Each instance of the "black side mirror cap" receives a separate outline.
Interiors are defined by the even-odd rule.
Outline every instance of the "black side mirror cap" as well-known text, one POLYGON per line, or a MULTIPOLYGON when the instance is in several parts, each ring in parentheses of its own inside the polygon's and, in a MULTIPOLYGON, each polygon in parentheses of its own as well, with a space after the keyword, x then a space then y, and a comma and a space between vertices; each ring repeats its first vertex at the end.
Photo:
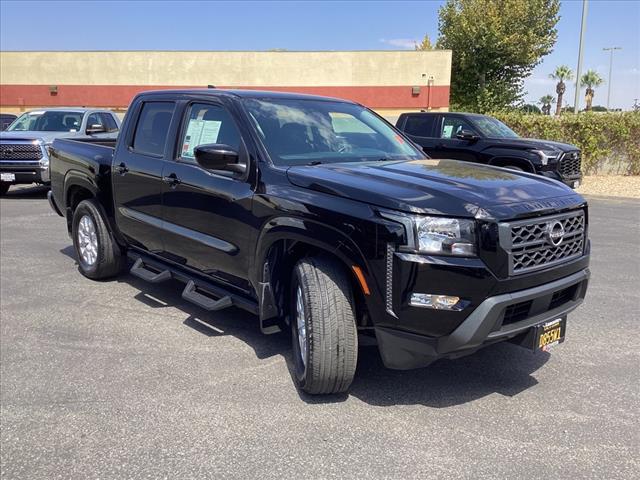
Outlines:
POLYGON ((231 146, 224 144, 204 144, 195 147, 194 152, 195 159, 199 166, 208 170, 225 170, 237 173, 244 173, 246 170, 246 166, 238 163, 239 157, 239 153, 231 146))
POLYGON ((102 125, 98 124, 94 124, 89 126, 86 128, 86 134, 90 135, 95 134, 102 133, 106 133, 106 128, 102 125))
POLYGON ((462 130, 456 134, 456 138, 457 138, 461 140, 471 141, 475 141, 479 139, 479 137, 472 132, 468 130, 462 130))

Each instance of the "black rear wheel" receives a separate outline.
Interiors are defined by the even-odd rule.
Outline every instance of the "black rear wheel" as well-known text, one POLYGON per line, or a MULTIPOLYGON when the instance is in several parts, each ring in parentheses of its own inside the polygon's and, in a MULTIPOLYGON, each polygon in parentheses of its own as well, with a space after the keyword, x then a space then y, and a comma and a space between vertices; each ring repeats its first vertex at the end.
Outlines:
POLYGON ((310 257, 300 261, 294 268, 291 297, 291 320, 295 379, 298 387, 310 394, 327 394, 347 391, 353 380, 357 362, 358 345, 352 288, 346 272, 338 262, 326 257, 310 257))
POLYGON ((102 279, 112 277, 121 272, 125 262, 125 258, 118 246, 114 241, 96 200, 88 199, 80 202, 74 211, 72 225, 72 236, 80 271, 85 276, 92 279, 102 279))

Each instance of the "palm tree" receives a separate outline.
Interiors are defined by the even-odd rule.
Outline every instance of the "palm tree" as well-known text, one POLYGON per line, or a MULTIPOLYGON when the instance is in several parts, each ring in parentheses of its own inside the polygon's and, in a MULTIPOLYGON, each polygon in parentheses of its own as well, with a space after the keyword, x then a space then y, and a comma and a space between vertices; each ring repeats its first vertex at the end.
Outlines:
POLYGON ((592 70, 588 70, 581 78, 581 84, 586 85, 585 96, 585 101, 586 105, 585 110, 589 112, 592 108, 592 104, 594 93, 594 87, 600 86, 604 81, 596 71, 592 70))
POLYGON ((551 95, 544 95, 544 96, 540 98, 539 102, 542 106, 542 113, 545 115, 550 115, 551 105, 555 100, 555 98, 551 95))
POLYGON ((553 79, 558 81, 556 88, 557 98, 556 115, 560 115, 562 108, 562 104, 563 96, 566 90, 565 80, 571 80, 573 77, 573 72, 569 66, 563 65, 559 65, 553 73, 548 76, 553 79))

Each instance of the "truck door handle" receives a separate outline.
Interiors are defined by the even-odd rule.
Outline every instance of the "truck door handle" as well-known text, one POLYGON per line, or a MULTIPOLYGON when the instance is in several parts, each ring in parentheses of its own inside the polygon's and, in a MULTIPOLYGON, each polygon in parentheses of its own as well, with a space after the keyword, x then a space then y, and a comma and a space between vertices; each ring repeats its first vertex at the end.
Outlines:
POLYGON ((181 183, 181 181, 174 172, 171 175, 165 176, 162 177, 163 182, 164 182, 170 185, 168 186, 174 187, 181 183))
POLYGON ((121 175, 122 175, 126 174, 129 170, 126 165, 126 164, 122 162, 116 167, 116 171, 121 175))

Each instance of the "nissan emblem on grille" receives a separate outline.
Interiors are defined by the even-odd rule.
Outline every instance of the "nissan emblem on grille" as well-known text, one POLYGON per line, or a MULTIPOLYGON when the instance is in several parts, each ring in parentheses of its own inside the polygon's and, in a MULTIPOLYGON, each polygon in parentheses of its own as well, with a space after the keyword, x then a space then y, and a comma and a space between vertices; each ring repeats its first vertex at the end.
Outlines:
POLYGON ((583 255, 586 241, 585 235, 586 229, 584 212, 580 210, 544 218, 522 220, 501 224, 504 234, 501 238, 501 243, 509 257, 509 274, 518 274, 528 272, 571 260, 583 255))
POLYGON ((557 246, 562 242, 565 232, 563 224, 559 220, 547 222, 547 227, 546 236, 548 240, 552 245, 557 246))

